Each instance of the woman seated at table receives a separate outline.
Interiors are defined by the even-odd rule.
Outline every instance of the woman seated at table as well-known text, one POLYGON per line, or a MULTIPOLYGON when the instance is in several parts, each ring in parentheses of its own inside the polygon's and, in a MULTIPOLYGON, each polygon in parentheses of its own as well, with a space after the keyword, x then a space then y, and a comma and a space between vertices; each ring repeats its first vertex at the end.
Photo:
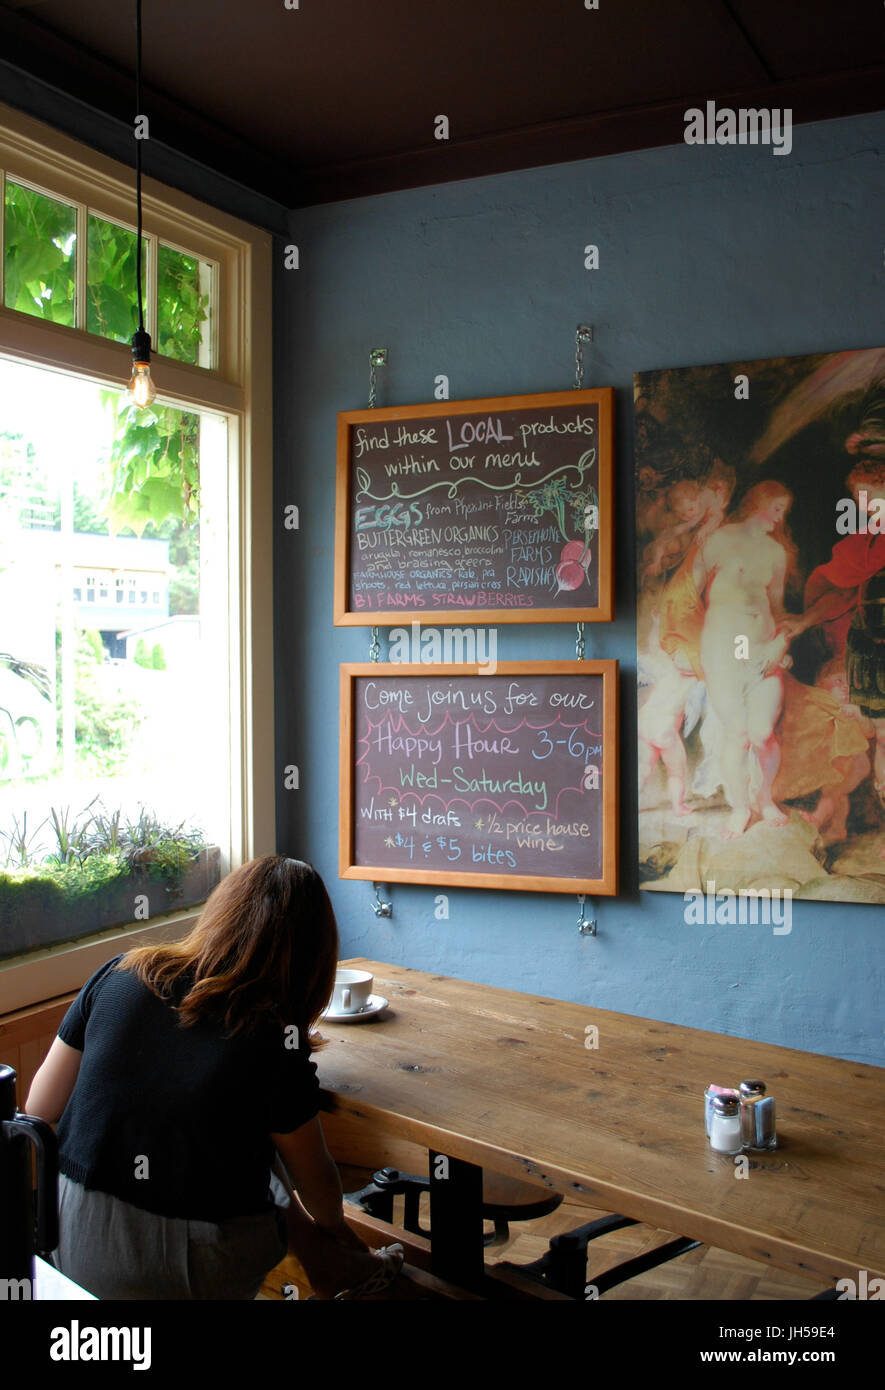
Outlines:
POLYGON ((310 864, 273 855, 248 863, 219 883, 190 934, 179 943, 138 947, 105 963, 86 983, 66 1015, 27 1096, 26 1111, 58 1125, 60 1237, 54 1263, 68 1277, 102 1299, 253 1299, 266 1275, 291 1249, 320 1297, 376 1291, 394 1278, 402 1262, 401 1245, 373 1252, 345 1225, 340 1181, 319 1123, 319 1088, 309 1037, 332 992, 338 951, 337 923, 324 884, 310 864), (289 1179, 285 1184, 270 1171, 275 1149, 289 1179))

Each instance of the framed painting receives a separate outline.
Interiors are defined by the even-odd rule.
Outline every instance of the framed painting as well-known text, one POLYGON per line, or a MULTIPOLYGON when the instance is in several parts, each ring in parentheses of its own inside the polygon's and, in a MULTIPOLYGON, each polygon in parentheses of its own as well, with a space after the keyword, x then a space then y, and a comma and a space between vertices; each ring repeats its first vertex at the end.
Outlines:
POLYGON ((771 888, 799 898, 885 903, 885 349, 868 349, 639 373, 635 378, 639 819, 639 875, 644 889, 703 893, 771 888))

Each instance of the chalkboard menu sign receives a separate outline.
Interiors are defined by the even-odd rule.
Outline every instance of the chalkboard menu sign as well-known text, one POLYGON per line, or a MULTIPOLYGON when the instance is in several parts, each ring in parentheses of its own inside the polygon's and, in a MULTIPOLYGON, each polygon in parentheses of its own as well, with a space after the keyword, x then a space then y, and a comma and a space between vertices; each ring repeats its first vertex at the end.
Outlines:
POLYGON ((345 878, 611 895, 617 892, 617 661, 503 662, 488 676, 480 666, 364 663, 341 666, 341 777, 340 876, 345 878))
POLYGON ((338 477, 336 519, 335 618, 336 625, 401 625, 413 618, 478 625, 514 622, 607 621, 612 618, 612 388, 604 388, 344 412, 338 415, 338 477))

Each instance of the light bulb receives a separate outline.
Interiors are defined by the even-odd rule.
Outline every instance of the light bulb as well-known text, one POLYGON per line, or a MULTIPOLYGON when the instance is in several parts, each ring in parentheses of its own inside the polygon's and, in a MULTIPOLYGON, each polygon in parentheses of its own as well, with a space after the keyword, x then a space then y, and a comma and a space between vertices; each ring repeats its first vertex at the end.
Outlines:
POLYGON ((147 407, 156 397, 156 388, 151 376, 149 362, 133 362, 132 371, 128 390, 134 405, 140 408, 147 407))

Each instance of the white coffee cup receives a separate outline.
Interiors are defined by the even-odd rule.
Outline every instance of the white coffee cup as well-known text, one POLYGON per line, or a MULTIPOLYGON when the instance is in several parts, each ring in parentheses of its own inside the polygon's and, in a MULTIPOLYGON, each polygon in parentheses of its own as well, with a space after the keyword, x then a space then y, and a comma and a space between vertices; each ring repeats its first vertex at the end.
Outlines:
POLYGON ((368 1003, 372 993, 373 975, 368 972, 346 968, 339 968, 336 972, 335 984, 328 1012, 332 1014, 353 1013, 360 1012, 368 1003))

